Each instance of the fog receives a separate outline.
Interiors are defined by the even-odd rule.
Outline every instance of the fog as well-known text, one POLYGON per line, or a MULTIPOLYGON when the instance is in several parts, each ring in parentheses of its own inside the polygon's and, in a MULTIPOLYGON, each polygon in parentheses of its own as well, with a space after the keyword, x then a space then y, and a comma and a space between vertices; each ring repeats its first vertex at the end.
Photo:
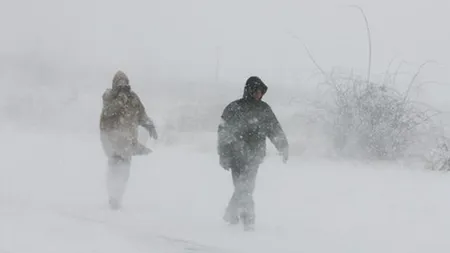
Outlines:
POLYGON ((112 76, 119 68, 128 74, 133 87, 142 98, 150 114, 162 129, 169 120, 175 121, 188 110, 188 104, 195 104, 197 112, 206 109, 208 116, 199 120, 206 124, 203 130, 214 131, 221 111, 227 103, 241 96, 245 80, 251 75, 260 76, 270 88, 264 99, 273 106, 277 113, 286 115, 281 121, 288 128, 297 129, 296 125, 288 126, 287 111, 304 110, 301 104, 294 108, 276 107, 289 105, 292 100, 306 101, 323 99, 316 89, 323 79, 307 53, 306 47, 316 62, 327 72, 354 73, 366 77, 369 60, 368 37, 362 13, 351 5, 359 5, 368 17, 372 45, 371 80, 379 80, 386 71, 398 72, 397 88, 404 90, 421 64, 431 60, 421 71, 415 83, 426 83, 410 95, 445 110, 448 105, 445 94, 449 92, 450 68, 450 36, 445 26, 450 23, 448 1, 323 1, 99 1, 67 1, 45 0, 41 1, 3 1, 0 16, 2 39, 0 43, 0 82, 3 88, 1 114, 4 122, 19 127, 32 127, 52 131, 78 131, 96 133, 103 91, 111 85, 112 76))
MULTIPOLYGON (((371 80, 381 83, 387 70, 397 74, 395 89, 404 91, 422 64, 427 62, 416 79, 409 96, 446 112, 450 105, 447 98, 450 93, 450 35, 448 31, 450 4, 448 0, 409 1, 327 0, 260 0, 194 1, 40 0, 0 0, 0 113, 3 157, 0 175, 0 252, 81 252, 190 252, 194 249, 212 252, 420 252, 431 249, 435 252, 448 252, 448 194, 450 190, 447 175, 422 170, 424 165, 405 160, 364 162, 333 159, 329 160, 331 143, 321 120, 327 115, 315 103, 326 98, 320 87, 324 79, 313 60, 327 73, 354 74, 366 79, 369 62, 369 42, 363 15, 354 5, 362 8, 369 22, 371 41, 371 80), (232 190, 230 175, 220 167, 216 153, 216 131, 221 112, 227 103, 242 96, 245 80, 252 75, 258 75, 270 87, 263 99, 271 105, 289 139, 291 156, 287 165, 283 165, 270 144, 267 160, 261 167, 256 189, 257 229, 254 235, 244 235, 242 231, 222 226, 221 216, 232 190), (113 213, 106 211, 105 177, 106 159, 101 149, 98 130, 103 91, 110 87, 116 70, 123 70, 154 120, 160 137, 157 141, 149 139, 145 131, 139 139, 155 151, 147 157, 138 157, 133 160, 133 170, 124 202, 125 212, 113 213)), ((441 119, 450 121, 447 113, 441 119)))
POLYGON ((290 135, 302 135, 303 127, 289 120, 293 113, 308 110, 304 104, 323 99, 316 89, 323 78, 314 64, 313 59, 327 72, 353 73, 366 78, 369 61, 369 48, 367 32, 362 13, 350 5, 357 5, 363 9, 369 22, 371 41, 371 80, 379 81, 387 71, 398 72, 396 88, 405 89, 422 63, 434 61, 423 68, 416 80, 417 84, 425 84, 412 91, 411 96, 446 111, 448 105, 446 95, 450 90, 450 33, 446 32, 450 19, 447 14, 450 9, 449 1, 323 1, 100 1, 67 1, 45 0, 41 1, 3 1, 0 11, 0 27, 2 31, 0 46, 0 82, 3 88, 0 114, 5 124, 44 131, 83 132, 97 134, 98 118, 101 107, 101 93, 110 86, 114 73, 120 69, 127 72, 134 90, 142 97, 150 116, 154 118, 161 131, 188 114, 195 116, 190 120, 203 127, 177 130, 214 132, 221 111, 227 103, 241 96, 245 80, 251 75, 260 76, 270 88, 264 99, 272 105, 290 135), (293 99, 301 103, 292 106, 293 99), (313 58, 308 56, 307 47, 313 58))
MULTIPOLYGON (((294 84, 301 87, 314 68, 305 51, 302 43, 306 44, 316 59, 325 70, 335 67, 365 70, 367 66, 368 46, 364 21, 360 11, 347 5, 358 5, 363 8, 368 18, 371 31, 373 52, 373 72, 380 73, 386 70, 391 60, 406 61, 413 68, 428 60, 436 60, 440 65, 431 67, 423 77, 448 83, 450 53, 448 47, 450 36, 446 29, 449 19, 447 14, 450 9, 448 1, 342 1, 230 1, 66 1, 46 0, 42 1, 2 1, 1 16, 2 41, 1 48, 3 71, 20 68, 17 63, 32 62, 54 70, 54 75, 66 76, 72 74, 92 73, 107 80, 117 68, 124 69, 132 77, 136 85, 158 87, 158 83, 205 83, 209 89, 215 89, 217 61, 219 70, 218 80, 239 87, 250 73, 260 75, 273 87, 294 84)), ((95 86, 104 86, 99 82, 95 86)))

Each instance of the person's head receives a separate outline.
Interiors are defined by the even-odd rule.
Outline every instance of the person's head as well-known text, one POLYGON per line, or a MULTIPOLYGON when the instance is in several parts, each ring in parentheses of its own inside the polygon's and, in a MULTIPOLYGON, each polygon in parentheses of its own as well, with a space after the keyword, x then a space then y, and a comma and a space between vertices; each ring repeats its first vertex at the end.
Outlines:
POLYGON ((247 79, 244 91, 243 97, 246 99, 250 99, 260 101, 267 91, 268 88, 260 78, 256 76, 252 76, 247 79))
POLYGON ((124 72, 119 70, 116 73, 114 76, 112 84, 112 88, 115 89, 119 89, 122 91, 128 92, 132 89, 131 88, 129 84, 129 80, 127 76, 124 72))

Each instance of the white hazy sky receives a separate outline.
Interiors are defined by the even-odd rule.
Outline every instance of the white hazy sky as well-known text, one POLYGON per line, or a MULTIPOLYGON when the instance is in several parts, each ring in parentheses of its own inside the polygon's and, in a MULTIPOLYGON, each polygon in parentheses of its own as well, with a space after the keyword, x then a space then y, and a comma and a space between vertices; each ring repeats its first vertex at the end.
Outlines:
POLYGON ((364 9, 370 22, 373 44, 373 73, 383 73, 387 68, 390 61, 394 60, 391 69, 395 69, 401 61, 408 62, 401 67, 410 72, 427 60, 436 60, 440 65, 429 65, 423 73, 422 79, 450 83, 450 33, 448 29, 450 8, 450 0, 394 0, 390 1, 346 0, 230 0, 224 1, 202 0, 127 1, 85 0, 1 0, 0 25, 2 36, 0 43, 1 69, 14 68, 19 63, 35 61, 65 73, 80 71, 111 75, 119 67, 137 79, 186 82, 210 82, 215 80, 216 62, 220 58, 220 81, 242 84, 249 74, 259 75, 270 83, 285 84, 300 83, 310 76, 314 68, 301 43, 306 44, 323 69, 330 70, 334 67, 353 68, 364 73, 367 66, 367 40, 364 20, 357 9, 343 7, 355 3, 364 9), (299 40, 293 38, 292 34, 298 36, 299 40))

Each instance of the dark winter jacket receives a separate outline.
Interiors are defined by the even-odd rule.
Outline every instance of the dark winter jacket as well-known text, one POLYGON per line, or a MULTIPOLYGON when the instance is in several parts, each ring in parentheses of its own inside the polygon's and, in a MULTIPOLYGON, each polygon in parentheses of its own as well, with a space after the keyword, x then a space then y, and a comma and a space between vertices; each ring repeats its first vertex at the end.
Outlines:
POLYGON ((226 161, 230 167, 240 164, 261 164, 266 154, 266 138, 269 138, 279 152, 287 155, 288 149, 288 142, 284 132, 277 118, 269 105, 261 100, 255 100, 253 97, 254 92, 259 89, 264 95, 267 91, 267 87, 258 77, 250 77, 247 81, 242 98, 232 102, 224 109, 218 129, 218 151, 221 161, 226 161))

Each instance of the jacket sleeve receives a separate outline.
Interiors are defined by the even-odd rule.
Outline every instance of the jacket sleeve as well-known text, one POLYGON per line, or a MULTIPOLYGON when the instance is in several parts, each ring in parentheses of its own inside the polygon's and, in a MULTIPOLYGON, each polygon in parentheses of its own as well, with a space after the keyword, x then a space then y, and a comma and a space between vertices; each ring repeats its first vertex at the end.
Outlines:
POLYGON ((288 141, 284 131, 281 126, 276 116, 273 111, 269 105, 268 104, 266 109, 267 125, 267 129, 268 137, 270 140, 274 145, 279 152, 284 152, 288 151, 289 147, 288 141))
POLYGON ((103 105, 102 116, 106 118, 112 117, 118 115, 125 102, 124 103, 124 98, 120 96, 114 96, 113 92, 110 88, 108 90, 104 92, 103 97, 102 95, 103 105))
POLYGON ((236 128, 233 125, 234 118, 237 112, 237 106, 235 103, 231 103, 227 106, 226 106, 221 116, 219 125, 218 126, 218 138, 217 149, 218 155, 222 158, 230 158, 232 155, 232 146, 236 139, 234 132, 236 128))
POLYGON ((134 100, 135 98, 138 104, 138 108, 139 112, 138 117, 138 121, 139 125, 149 130, 154 130, 155 128, 154 122, 153 121, 147 114, 146 109, 142 102, 141 102, 140 98, 137 94, 133 92, 134 100))

